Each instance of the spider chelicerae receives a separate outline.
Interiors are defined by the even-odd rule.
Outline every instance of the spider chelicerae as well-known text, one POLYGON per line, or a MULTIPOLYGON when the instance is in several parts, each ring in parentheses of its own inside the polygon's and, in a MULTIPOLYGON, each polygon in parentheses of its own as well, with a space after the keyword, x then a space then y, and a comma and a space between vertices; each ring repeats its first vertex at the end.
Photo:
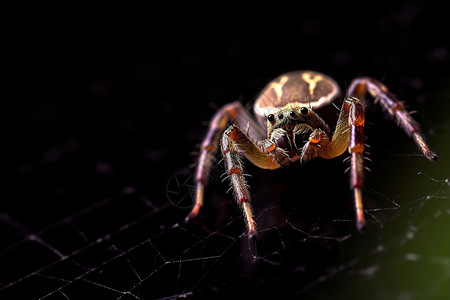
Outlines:
POLYGON ((353 80, 342 103, 334 131, 330 131, 329 125, 319 116, 318 111, 332 103, 341 94, 338 84, 327 75, 311 71, 294 71, 279 76, 267 85, 256 100, 253 107, 255 118, 237 101, 224 106, 217 112, 210 123, 208 132, 202 144, 195 177, 196 189, 195 203, 186 220, 195 217, 203 204, 204 190, 208 174, 219 146, 223 156, 226 170, 234 192, 234 198, 242 208, 250 238, 257 232, 250 202, 250 196, 241 161, 241 152, 252 164, 264 169, 277 169, 298 160, 305 162, 317 157, 329 159, 339 156, 347 150, 350 154, 350 188, 352 189, 356 214, 356 226, 360 230, 366 226, 363 207, 362 192, 363 177, 364 131, 365 118, 362 102, 368 93, 380 104, 385 112, 396 120, 398 124, 415 142, 426 158, 432 161, 437 160, 437 155, 428 148, 417 122, 413 119, 400 101, 380 81, 367 77, 360 77, 353 80))

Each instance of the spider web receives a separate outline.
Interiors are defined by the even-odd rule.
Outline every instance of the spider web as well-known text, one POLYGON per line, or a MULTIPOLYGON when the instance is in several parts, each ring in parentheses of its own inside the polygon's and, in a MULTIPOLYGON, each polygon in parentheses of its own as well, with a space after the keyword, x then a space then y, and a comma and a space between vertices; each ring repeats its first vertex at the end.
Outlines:
MULTIPOLYGON (((285 298, 303 294, 316 297, 349 296, 354 293, 384 297, 408 295, 412 297, 439 296, 448 293, 450 262, 447 233, 450 217, 450 178, 437 174, 442 166, 430 163, 419 155, 407 152, 380 154, 382 163, 371 164, 372 172, 367 175, 366 210, 369 226, 363 233, 355 231, 353 209, 344 173, 346 166, 341 159, 331 161, 319 160, 302 168, 298 166, 275 172, 261 171, 247 164, 260 238, 255 243, 248 240, 242 216, 227 191, 228 185, 222 182, 223 167, 219 164, 212 170, 205 205, 198 218, 188 225, 183 221, 193 200, 192 170, 166 164, 175 151, 163 146, 142 149, 138 136, 148 129, 149 124, 125 120, 118 139, 128 145, 122 156, 100 161, 97 156, 108 148, 118 145, 108 137, 106 147, 82 137, 63 136, 57 145, 44 144, 41 153, 33 151, 30 158, 17 163, 10 207, 5 207, 0 216, 0 225, 2 240, 0 254, 2 299, 21 299, 30 294, 36 299, 77 299, 87 295, 105 299, 162 299, 219 296, 227 298, 275 295, 285 298), (160 178, 154 178, 154 172, 162 169, 160 178)), ((444 140, 449 138, 449 124, 435 129, 444 140)), ((448 144, 435 144, 437 153, 448 151, 448 144)), ((405 138, 404 145, 385 147, 413 149, 410 141, 405 138)), ((375 138, 374 144, 383 143, 375 138)))
MULTIPOLYGON (((331 160, 316 160, 304 166, 297 164, 282 170, 266 171, 245 163, 259 235, 256 241, 248 241, 244 220, 228 189, 223 167, 218 160, 211 172, 205 195, 205 204, 197 218, 188 224, 183 221, 193 202, 192 168, 187 166, 194 160, 189 154, 202 139, 207 129, 198 120, 208 120, 214 112, 205 105, 210 102, 224 104, 244 90, 245 100, 250 100, 267 81, 280 73, 278 68, 304 65, 294 59, 298 53, 288 52, 280 67, 277 61, 261 75, 257 66, 240 64, 255 51, 246 50, 244 43, 230 42, 225 51, 229 61, 239 60, 229 68, 247 68, 252 71, 252 80, 233 72, 235 87, 228 87, 230 79, 218 72, 228 66, 222 57, 198 56, 196 51, 182 52, 178 61, 162 64, 140 59, 127 61, 115 69, 108 69, 115 56, 103 58, 104 65, 89 69, 94 75, 81 72, 99 57, 90 57, 88 62, 76 61, 67 69, 79 71, 74 76, 56 66, 53 73, 32 86, 33 95, 20 95, 24 99, 33 99, 34 92, 49 101, 20 101, 11 111, 21 111, 7 120, 17 130, 8 137, 15 149, 6 158, 5 164, 11 168, 0 209, 0 299, 138 299, 221 298, 352 298, 356 295, 370 299, 393 299, 444 298, 450 294, 450 241, 447 237, 450 226, 450 175, 448 171, 450 147, 450 124, 448 120, 448 75, 440 77, 419 63, 427 77, 390 78, 393 89, 422 113, 414 115, 422 125, 431 148, 441 157, 433 164, 417 153, 414 145, 393 122, 386 121, 378 107, 369 105, 366 131, 369 156, 364 198, 368 228, 361 233, 355 229, 353 207, 344 157, 331 160), (175 67, 185 80, 174 90, 171 71, 175 67), (158 99, 149 109, 148 99, 158 99), (208 58, 214 67, 205 67, 208 58)), ((335 79, 342 84, 357 74, 359 66, 352 66, 351 75, 346 74, 350 53, 334 47, 330 52, 336 64, 316 59, 318 68, 342 75, 335 79)), ((432 43, 420 43, 428 48, 416 50, 427 63, 447 64, 448 49, 432 43)), ((374 58, 374 64, 364 67, 386 74, 375 66, 386 57, 381 55, 374 58)), ((394 63, 393 71, 404 75, 415 68, 398 71, 394 63)), ((306 18, 303 25, 314 24, 314 18, 306 18)))

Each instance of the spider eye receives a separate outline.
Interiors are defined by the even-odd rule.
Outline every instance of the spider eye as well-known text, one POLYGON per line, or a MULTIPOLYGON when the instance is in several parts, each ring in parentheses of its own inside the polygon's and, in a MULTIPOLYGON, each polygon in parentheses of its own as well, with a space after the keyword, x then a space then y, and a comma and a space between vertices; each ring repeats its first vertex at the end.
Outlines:
POLYGON ((267 119, 269 122, 273 122, 275 118, 273 114, 269 114, 267 117, 267 119))
POLYGON ((282 113, 281 112, 278 116, 278 117, 280 120, 284 118, 282 117, 284 117, 282 113))
POLYGON ((309 114, 309 109, 307 107, 303 107, 300 109, 300 113, 305 116, 309 114))
POLYGON ((290 113, 290 117, 295 118, 296 116, 296 114, 294 110, 293 109, 290 113))

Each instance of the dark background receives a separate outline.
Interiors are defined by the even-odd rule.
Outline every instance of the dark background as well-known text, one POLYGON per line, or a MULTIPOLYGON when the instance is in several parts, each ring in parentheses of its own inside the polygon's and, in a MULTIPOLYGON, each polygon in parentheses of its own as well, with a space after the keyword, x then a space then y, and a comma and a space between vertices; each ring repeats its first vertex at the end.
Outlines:
POLYGON ((272 296, 287 299, 302 297, 315 299, 361 297, 372 299, 443 297, 450 294, 448 229, 450 225, 449 157, 450 123, 448 119, 450 92, 449 14, 447 1, 416 1, 368 4, 363 7, 341 4, 292 7, 273 4, 250 11, 239 7, 173 7, 123 10, 58 8, 58 14, 41 13, 31 8, 13 19, 5 28, 3 47, 7 49, 4 103, 4 161, 6 180, 0 208, 0 299, 79 299, 91 296, 103 299, 142 299, 190 297, 251 298, 272 296), (409 108, 420 123, 430 146, 440 157, 435 164, 426 160, 393 121, 387 120, 378 106, 367 103, 366 131, 371 172, 366 173, 365 203, 369 227, 363 234, 356 231, 345 163, 339 158, 329 161, 319 159, 303 167, 297 165, 270 173, 246 164, 260 234, 256 245, 247 241, 244 222, 225 181, 221 183, 223 168, 219 165, 211 171, 210 186, 206 192, 205 205, 198 218, 188 225, 183 221, 192 203, 191 177, 199 144, 206 133, 208 121, 219 107, 237 99, 250 107, 260 90, 271 80, 286 71, 312 69, 333 76, 344 90, 356 76, 371 76, 384 82, 409 108))

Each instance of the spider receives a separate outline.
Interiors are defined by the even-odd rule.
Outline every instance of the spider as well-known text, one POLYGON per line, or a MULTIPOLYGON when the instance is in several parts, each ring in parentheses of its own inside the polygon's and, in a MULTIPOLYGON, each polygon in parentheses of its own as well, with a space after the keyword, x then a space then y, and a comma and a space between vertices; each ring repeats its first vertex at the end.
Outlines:
POLYGON ((413 119, 400 101, 380 81, 367 77, 360 77, 353 80, 343 101, 334 131, 330 131, 329 125, 319 116, 318 111, 332 103, 340 94, 340 89, 336 82, 328 76, 314 71, 294 71, 282 75, 270 82, 262 91, 253 106, 255 118, 250 115, 239 102, 233 102, 222 107, 212 119, 206 136, 202 144, 195 177, 196 189, 195 203, 186 220, 196 217, 203 204, 204 189, 208 174, 219 146, 222 153, 227 174, 234 192, 234 198, 242 208, 249 237, 255 236, 257 232, 250 201, 250 196, 241 161, 241 153, 252 163, 260 168, 274 170, 288 165, 295 161, 305 162, 317 157, 328 159, 338 157, 347 150, 350 154, 350 185, 354 200, 357 230, 362 230, 366 224, 363 207, 362 192, 363 177, 364 129, 365 118, 362 102, 367 92, 381 105, 385 113, 395 118, 398 124, 415 142, 426 158, 432 161, 437 160, 437 155, 428 148, 417 122, 413 119))

